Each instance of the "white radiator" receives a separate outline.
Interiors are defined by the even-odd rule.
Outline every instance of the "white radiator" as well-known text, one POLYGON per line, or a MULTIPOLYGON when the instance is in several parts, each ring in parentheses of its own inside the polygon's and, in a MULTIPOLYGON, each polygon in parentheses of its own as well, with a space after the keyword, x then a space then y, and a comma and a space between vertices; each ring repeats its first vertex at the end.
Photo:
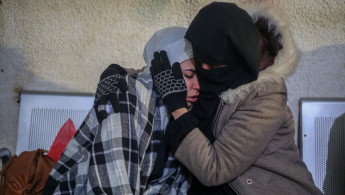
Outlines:
POLYGON ((92 107, 94 99, 94 94, 83 94, 61 93, 33 92, 25 91, 21 93, 20 109, 16 154, 20 154, 21 152, 35 150, 39 148, 49 150, 58 132, 65 122, 70 118, 73 122, 77 130, 92 107))
POLYGON ((313 177, 315 183, 319 189, 323 191, 325 195, 330 195, 345 194, 345 98, 322 98, 302 98, 300 102, 300 132, 299 139, 302 157, 313 177))

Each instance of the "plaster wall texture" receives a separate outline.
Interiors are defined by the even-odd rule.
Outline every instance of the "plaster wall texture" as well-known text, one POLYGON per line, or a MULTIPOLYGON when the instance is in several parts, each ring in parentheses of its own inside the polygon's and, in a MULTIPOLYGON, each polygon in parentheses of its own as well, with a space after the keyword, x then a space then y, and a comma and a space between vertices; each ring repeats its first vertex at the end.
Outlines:
MULTIPOLYGON (((129 68, 140 68, 145 65, 142 55, 145 44, 155 31, 165 27, 177 25, 187 27, 199 9, 213 1, 201 0, 197 1, 187 0, 104 0, 99 1, 39 0, 24 1, 20 0, 2 0, 0 8, 0 148, 7 147, 14 153, 16 145, 20 102, 20 91, 25 90, 48 91, 83 92, 94 93, 101 73, 110 63, 116 63, 129 68)), ((301 97, 345 97, 345 2, 341 0, 291 0, 287 1, 279 0, 256 1, 252 0, 234 0, 233 3, 242 3, 265 2, 274 5, 283 10, 290 21, 294 37, 299 48, 303 53, 295 73, 287 79, 287 85, 289 92, 289 104, 293 111, 297 132, 298 110, 298 102, 301 97)))

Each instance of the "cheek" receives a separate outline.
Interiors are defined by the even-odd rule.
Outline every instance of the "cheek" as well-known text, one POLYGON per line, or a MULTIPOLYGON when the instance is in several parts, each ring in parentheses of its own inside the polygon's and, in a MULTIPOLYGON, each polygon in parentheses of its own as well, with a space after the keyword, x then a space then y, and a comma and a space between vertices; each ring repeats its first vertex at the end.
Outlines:
POLYGON ((189 80, 185 80, 185 82, 187 89, 187 93, 190 92, 191 88, 192 83, 191 85, 192 82, 189 80))

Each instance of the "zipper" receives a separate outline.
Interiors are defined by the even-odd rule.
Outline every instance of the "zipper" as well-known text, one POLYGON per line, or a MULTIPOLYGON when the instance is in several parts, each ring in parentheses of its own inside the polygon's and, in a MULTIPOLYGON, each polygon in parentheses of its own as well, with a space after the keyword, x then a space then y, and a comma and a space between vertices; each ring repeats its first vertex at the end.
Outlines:
POLYGON ((230 183, 227 183, 234 192, 238 195, 240 194, 235 190, 235 189, 230 183))
POLYGON ((221 101, 220 104, 219 108, 217 110, 216 115, 213 121, 212 128, 213 132, 217 129, 215 128, 220 116, 225 104, 223 103, 225 102, 221 101))
MULTIPOLYGON (((222 101, 221 100, 220 105, 218 109, 216 114, 215 119, 213 122, 212 129, 215 130, 215 128, 220 116, 225 105, 224 101, 222 101)), ((233 186, 229 183, 227 183, 234 192, 238 195, 239 195, 239 194, 233 186)))

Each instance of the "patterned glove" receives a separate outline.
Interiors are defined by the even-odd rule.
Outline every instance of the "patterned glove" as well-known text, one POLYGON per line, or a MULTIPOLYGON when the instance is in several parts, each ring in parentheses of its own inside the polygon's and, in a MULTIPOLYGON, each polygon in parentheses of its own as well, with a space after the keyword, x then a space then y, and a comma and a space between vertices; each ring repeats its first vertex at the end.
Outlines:
POLYGON ((97 87, 94 103, 94 108, 96 112, 96 115, 100 124, 101 124, 103 120, 107 117, 107 113, 105 109, 105 106, 108 100, 111 102, 113 109, 115 113, 119 112, 119 101, 116 93, 119 88, 122 92, 124 92, 128 90, 127 83, 124 77, 127 73, 125 69, 124 69, 119 65, 115 64, 111 64, 101 75, 100 80, 97 87))
POLYGON ((180 67, 180 63, 177 62, 171 67, 169 60, 165 51, 161 51, 160 53, 156 52, 154 54, 154 58, 151 62, 150 70, 153 80, 155 89, 159 96, 162 98, 168 109, 170 113, 171 112, 183 107, 187 108, 187 103, 186 99, 187 93, 186 85, 183 78, 182 72, 180 67))

